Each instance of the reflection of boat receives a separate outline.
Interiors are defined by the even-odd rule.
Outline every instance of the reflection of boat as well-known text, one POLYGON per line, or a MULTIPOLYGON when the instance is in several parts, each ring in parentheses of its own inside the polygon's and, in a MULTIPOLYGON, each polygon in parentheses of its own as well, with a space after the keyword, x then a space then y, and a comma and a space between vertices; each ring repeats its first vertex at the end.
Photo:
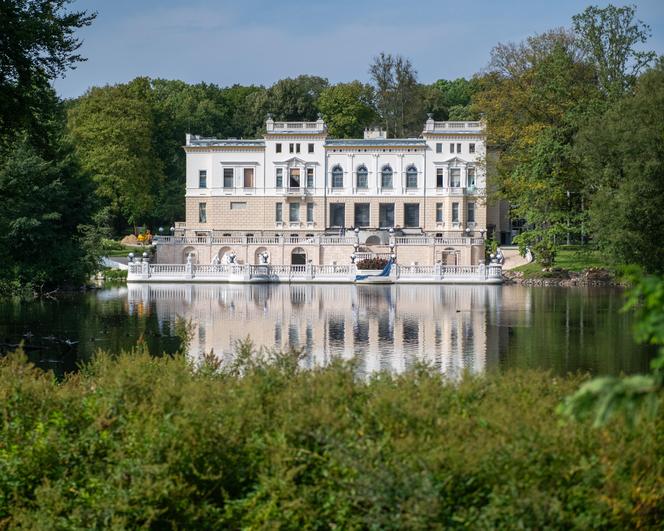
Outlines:
POLYGON ((391 269, 393 264, 393 260, 391 258, 380 273, 373 275, 363 274, 365 275, 356 275, 355 279, 355 283, 370 284, 390 284, 394 282, 394 281, 390 276, 391 269))

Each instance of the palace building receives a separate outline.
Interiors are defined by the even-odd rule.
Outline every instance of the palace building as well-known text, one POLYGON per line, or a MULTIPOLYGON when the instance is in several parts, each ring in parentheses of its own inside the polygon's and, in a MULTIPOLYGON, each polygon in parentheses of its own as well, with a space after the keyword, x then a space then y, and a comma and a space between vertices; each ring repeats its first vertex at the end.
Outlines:
POLYGON ((157 263, 182 263, 190 256, 196 263, 229 262, 244 264, 267 263, 289 265, 310 263, 318 265, 350 263, 350 259, 394 255, 399 263, 418 264, 475 265, 484 260, 484 240, 500 230, 500 207, 487 205, 485 169, 486 146, 484 124, 478 121, 438 122, 429 117, 419 138, 388 138, 381 129, 367 129, 362 139, 336 139, 328 136, 326 124, 320 118, 314 122, 278 122, 268 116, 263 139, 220 139, 186 135, 186 221, 174 224, 172 236, 157 237, 157 263))

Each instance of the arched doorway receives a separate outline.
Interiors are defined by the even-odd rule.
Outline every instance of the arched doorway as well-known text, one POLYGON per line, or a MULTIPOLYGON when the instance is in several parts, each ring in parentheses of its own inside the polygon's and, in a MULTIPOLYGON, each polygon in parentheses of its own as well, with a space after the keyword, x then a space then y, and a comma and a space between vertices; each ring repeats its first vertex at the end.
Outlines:
POLYGON ((191 255, 191 260, 192 264, 197 264, 198 262, 198 257, 195 248, 191 246, 190 246, 183 248, 182 255, 182 263, 187 263, 187 260, 190 253, 191 255))
POLYGON ((297 247, 292 250, 291 255, 291 265, 306 265, 307 256, 305 251, 301 247, 297 247))
POLYGON ((269 263, 270 257, 270 253, 268 252, 266 247, 260 247, 255 250, 254 256, 254 264, 259 265, 265 265, 269 263), (264 253, 267 253, 267 261, 266 263, 264 253))
POLYGON ((458 265, 459 261, 459 251, 452 248, 445 248, 441 253, 441 262, 443 265, 454 266, 458 265))
POLYGON ((235 261, 237 260, 237 254, 232 248, 228 246, 224 246, 218 251, 217 255, 219 259, 219 263, 224 264, 228 264, 232 263, 231 258, 232 256, 235 261))
POLYGON ((376 245, 380 245, 382 243, 381 242, 380 238, 376 235, 372 235, 367 238, 365 244, 368 246, 376 245))

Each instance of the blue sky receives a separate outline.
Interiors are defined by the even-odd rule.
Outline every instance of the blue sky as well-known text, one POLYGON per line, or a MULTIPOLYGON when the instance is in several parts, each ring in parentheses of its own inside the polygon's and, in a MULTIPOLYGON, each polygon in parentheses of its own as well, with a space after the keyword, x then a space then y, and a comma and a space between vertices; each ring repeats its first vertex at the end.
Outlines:
MULTIPOLYGON (((569 26, 572 15, 581 11, 591 2, 566 0, 476 0, 472 2, 460 0, 242 0, 76 0, 74 8, 98 11, 97 19, 79 34, 84 42, 80 52, 89 60, 54 83, 62 97, 77 97, 91 86, 125 82, 139 75, 230 85, 237 83, 270 85, 276 80, 301 74, 321 75, 333 82, 368 79, 367 69, 372 58, 381 51, 401 54, 411 59, 423 83, 442 78, 468 77, 486 66, 491 48, 498 42, 519 41, 531 34, 561 26, 569 26)), ((664 55, 664 0, 636 1, 638 17, 653 28, 650 48, 664 55)), ((608 2, 593 2, 603 6, 608 2)))

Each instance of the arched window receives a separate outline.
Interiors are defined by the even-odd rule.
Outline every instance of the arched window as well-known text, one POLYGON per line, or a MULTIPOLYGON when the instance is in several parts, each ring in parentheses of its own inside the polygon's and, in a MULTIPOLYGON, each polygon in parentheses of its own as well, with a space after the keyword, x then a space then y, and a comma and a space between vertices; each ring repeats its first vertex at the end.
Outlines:
POLYGON ((340 165, 335 165, 332 170, 332 188, 343 188, 343 170, 340 165))
POLYGON ((360 165, 357 170, 357 178, 356 187, 359 189, 368 189, 368 171, 365 165, 360 165))
POLYGON ((392 169, 389 165, 385 165, 381 171, 381 188, 388 189, 393 189, 393 173, 392 169))
POLYGON ((406 175, 406 188, 417 188, 418 174, 417 168, 413 164, 407 168, 406 175))

